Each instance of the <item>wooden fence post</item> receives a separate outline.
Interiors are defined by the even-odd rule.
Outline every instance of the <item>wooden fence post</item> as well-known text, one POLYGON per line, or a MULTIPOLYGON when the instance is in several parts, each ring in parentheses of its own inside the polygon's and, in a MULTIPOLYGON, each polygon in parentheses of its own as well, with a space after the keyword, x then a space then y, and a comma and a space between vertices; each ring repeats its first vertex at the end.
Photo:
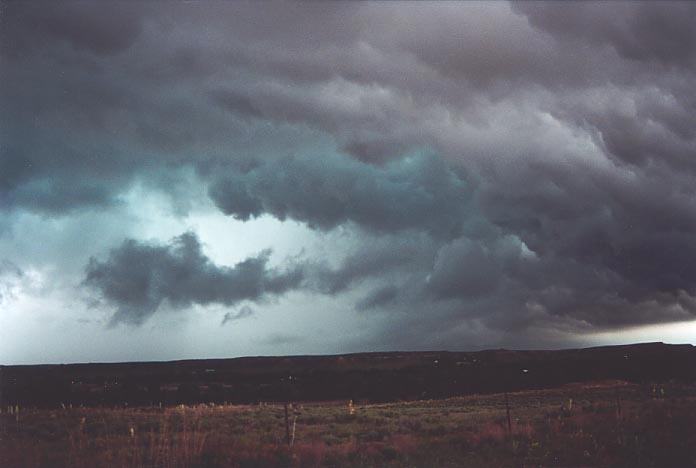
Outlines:
POLYGON ((509 402, 508 394, 506 391, 504 394, 505 398, 506 412, 507 419, 508 433, 509 436, 512 436, 511 418, 509 402))
POLYGON ((296 428, 297 416, 297 414, 294 414, 293 419, 291 435, 290 442, 290 446, 291 448, 294 444, 296 428))
POLYGON ((289 447, 291 445, 290 440, 289 415, 288 417, 288 404, 289 403, 285 402, 284 407, 285 424, 286 432, 286 442, 289 447))
POLYGON ((621 402, 618 389, 615 390, 616 405, 616 409, 617 417, 619 417, 620 418, 622 413, 621 402))

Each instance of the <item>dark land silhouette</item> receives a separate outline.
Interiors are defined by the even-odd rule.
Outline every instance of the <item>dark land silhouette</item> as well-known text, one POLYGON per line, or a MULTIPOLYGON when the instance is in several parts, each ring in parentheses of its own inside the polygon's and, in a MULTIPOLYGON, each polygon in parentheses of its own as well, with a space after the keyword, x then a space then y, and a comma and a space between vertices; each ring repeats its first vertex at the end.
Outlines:
POLYGON ((137 406, 212 403, 256 403, 261 402, 353 400, 357 402, 380 402, 447 398, 457 396, 549 388, 575 382, 618 380, 640 384, 671 381, 688 383, 696 381, 696 348, 690 345, 671 345, 660 343, 641 344, 552 351, 515 351, 502 349, 472 352, 386 352, 320 356, 255 357, 151 362, 0 366, 0 407, 15 405, 44 408, 72 405, 97 406, 122 405, 137 406))

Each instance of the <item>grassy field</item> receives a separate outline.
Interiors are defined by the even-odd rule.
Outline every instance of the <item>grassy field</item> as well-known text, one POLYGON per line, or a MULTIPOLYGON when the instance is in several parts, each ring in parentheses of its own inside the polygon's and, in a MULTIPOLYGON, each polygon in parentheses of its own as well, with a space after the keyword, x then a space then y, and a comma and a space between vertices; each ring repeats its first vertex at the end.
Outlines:
POLYGON ((69 408, 53 410, 3 409, 0 430, 0 467, 156 467, 357 466, 472 467, 517 466, 572 466, 679 467, 696 466, 696 387, 676 385, 639 386, 616 382, 607 382, 594 385, 571 385, 551 390, 509 393, 510 433, 504 395, 479 395, 436 401, 401 402, 375 405, 355 404, 351 410, 347 402, 295 404, 289 411, 290 432, 296 417, 293 447, 287 446, 284 405, 268 404, 241 406, 228 405, 160 408, 69 408))

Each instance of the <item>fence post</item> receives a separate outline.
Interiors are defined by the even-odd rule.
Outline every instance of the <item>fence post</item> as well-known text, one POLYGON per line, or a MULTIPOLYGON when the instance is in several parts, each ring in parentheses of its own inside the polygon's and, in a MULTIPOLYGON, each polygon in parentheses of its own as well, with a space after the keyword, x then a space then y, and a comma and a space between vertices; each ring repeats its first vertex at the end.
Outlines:
POLYGON ((505 398, 506 414, 507 418, 508 434, 510 436, 512 436, 511 417, 510 411, 509 400, 507 390, 504 394, 505 398))
POLYGON ((290 430, 289 425, 288 408, 288 404, 286 401, 284 404, 285 428, 286 428, 286 442, 289 447, 291 445, 290 440, 290 430))
POLYGON ((290 442, 290 446, 291 448, 294 444, 296 430, 297 414, 294 414, 293 419, 291 437, 290 442))
POLYGON ((621 417, 622 410, 621 406, 621 402, 618 389, 615 390, 616 405, 616 409, 617 417, 621 417))

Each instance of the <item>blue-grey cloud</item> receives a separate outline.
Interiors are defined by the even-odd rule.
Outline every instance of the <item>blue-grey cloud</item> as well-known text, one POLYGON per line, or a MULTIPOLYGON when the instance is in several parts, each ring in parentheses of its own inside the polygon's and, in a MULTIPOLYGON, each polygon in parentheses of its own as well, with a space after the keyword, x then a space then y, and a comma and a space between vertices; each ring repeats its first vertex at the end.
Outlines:
POLYGON ((221 327, 230 322, 239 320, 250 317, 254 315, 254 310, 246 304, 236 312, 226 312, 221 323, 221 327))
POLYGON ((105 300, 115 306, 117 310, 110 320, 112 324, 125 323, 139 326, 148 319, 165 300, 174 307, 181 308, 196 304, 206 305, 213 303, 233 305, 245 300, 257 301, 282 294, 299 286, 304 278, 301 269, 278 270, 267 267, 270 252, 263 252, 255 257, 251 257, 231 267, 216 266, 203 252, 200 243, 194 233, 186 233, 174 239, 169 245, 158 245, 129 240, 111 251, 105 260, 92 259, 86 268, 84 284, 97 290, 105 300))
POLYGON ((451 238, 459 234, 466 219, 470 192, 469 185, 448 168, 440 159, 433 157, 410 157, 379 168, 343 157, 328 155, 324 157, 301 156, 285 158, 264 164, 246 173, 220 177, 211 188, 210 196, 224 213, 243 220, 269 213, 280 220, 294 219, 319 229, 330 229, 350 221, 367 230, 385 233, 410 230, 425 231, 437 237, 451 238))
POLYGON ((124 202, 133 212, 143 209, 125 196, 134 188, 169 197, 179 217, 213 203, 219 212, 245 222, 263 216, 295 221, 328 236, 350 230, 359 245, 337 247, 333 263, 308 247, 305 259, 286 270, 269 268, 267 254, 256 255, 234 267, 223 267, 206 257, 191 234, 164 246, 132 239, 87 267, 87 283, 117 310, 113 322, 144 323, 164 301, 182 309, 195 304, 252 302, 293 290, 329 296, 355 314, 355 294, 363 294, 357 308, 400 309, 403 314, 379 314, 385 329, 378 342, 397 340, 394 331, 409 323, 408 340, 449 338, 470 318, 492 329, 516 333, 542 326, 579 332, 693 318, 696 310, 696 187, 696 129, 694 5, 688 2, 476 3, 372 3, 282 4, 266 10, 249 3, 123 3, 113 4, 6 2, 0 6, 0 233, 10 239, 13 224, 28 212, 47 220, 77 217, 84 208, 121 215, 124 202))

